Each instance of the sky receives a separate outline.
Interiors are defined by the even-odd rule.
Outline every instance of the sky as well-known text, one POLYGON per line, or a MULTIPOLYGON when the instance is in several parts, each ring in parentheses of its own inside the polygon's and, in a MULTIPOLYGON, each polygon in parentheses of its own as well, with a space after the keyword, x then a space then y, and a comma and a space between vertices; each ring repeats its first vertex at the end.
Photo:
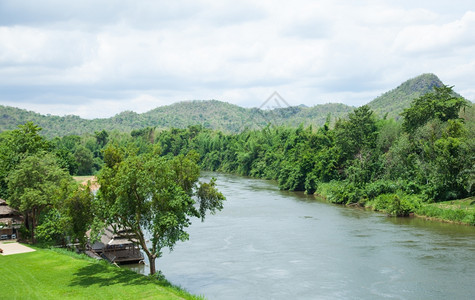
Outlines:
POLYGON ((0 104, 22 108, 44 114, 61 115, 77 115, 87 119, 111 117, 126 110, 142 113, 160 106, 188 100, 220 100, 246 107, 260 107, 275 91, 290 105, 312 105, 334 102, 360 106, 409 79, 424 73, 433 73, 468 100, 475 101, 475 4, 474 0, 388 1, 295 0, 291 1, 231 1, 87 0, 75 1, 53 0, 0 0, 0 104))

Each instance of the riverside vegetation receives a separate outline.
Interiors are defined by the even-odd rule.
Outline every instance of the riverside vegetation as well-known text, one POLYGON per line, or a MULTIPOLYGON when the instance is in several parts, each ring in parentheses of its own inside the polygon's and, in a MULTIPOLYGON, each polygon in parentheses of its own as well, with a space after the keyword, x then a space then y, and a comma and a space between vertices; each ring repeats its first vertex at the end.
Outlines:
POLYGON ((174 243, 188 238, 186 231, 191 216, 204 218, 206 211, 213 212, 222 208, 223 196, 216 190, 214 181, 207 183, 198 183, 199 169, 236 173, 241 175, 276 180, 282 189, 321 195, 332 203, 366 206, 396 216, 416 214, 467 224, 475 225, 474 184, 475 149, 474 106, 453 92, 451 87, 441 85, 413 100, 410 106, 404 109, 399 120, 378 116, 366 105, 355 109, 345 118, 339 118, 333 124, 329 115, 323 126, 318 127, 301 125, 297 127, 266 125, 259 129, 246 129, 239 133, 232 134, 206 128, 201 125, 167 129, 148 127, 125 132, 103 130, 81 136, 69 135, 48 139, 41 135, 41 128, 30 121, 16 129, 0 133, 0 196, 25 215, 25 225, 22 229, 22 236, 45 243, 60 244, 77 241, 83 246, 85 233, 90 228, 100 228, 105 224, 116 223, 131 228, 140 237, 144 228, 156 232, 149 254, 143 244, 144 251, 153 259, 160 256, 162 247, 173 248, 174 243), (101 187, 97 197, 93 196, 88 187, 80 187, 70 175, 87 175, 97 173, 101 187), (150 188, 152 182, 158 183, 159 189, 150 188), (194 206, 194 199, 199 199, 199 209, 194 206))
POLYGON ((451 87, 442 86, 414 100, 402 113, 402 122, 376 116, 367 105, 356 109, 345 119, 339 119, 331 129, 329 122, 319 128, 301 126, 297 128, 268 126, 258 130, 249 130, 232 136, 194 126, 184 130, 173 129, 157 133, 151 128, 133 132, 136 137, 142 137, 142 141, 155 140, 161 145, 163 154, 174 155, 189 151, 198 151, 203 169, 230 172, 253 177, 277 180, 281 189, 314 193, 322 196, 332 203, 366 206, 396 216, 405 216, 416 214, 467 224, 475 225, 475 204, 472 197, 458 202, 467 204, 457 208, 453 205, 439 206, 435 204, 444 201, 454 201, 474 196, 475 169, 474 107, 461 97, 454 95, 451 87))
MULTIPOLYGON (((454 93, 451 87, 441 86, 417 98, 401 114, 400 120, 377 117, 368 106, 359 107, 331 126, 329 116, 323 127, 293 127, 268 125, 258 130, 247 129, 237 134, 228 134, 196 125, 183 129, 174 128, 165 130, 148 127, 126 133, 102 131, 90 135, 57 137, 49 140, 39 134, 40 128, 30 122, 12 131, 0 133, 0 196, 25 214, 27 223, 24 231, 29 233, 33 241, 37 236, 40 240, 66 243, 65 236, 83 242, 84 233, 97 219, 91 204, 96 201, 89 192, 73 187, 71 176, 98 173, 103 185, 110 186, 111 192, 119 188, 118 182, 132 182, 137 179, 126 175, 120 181, 119 165, 137 172, 140 168, 152 174, 134 161, 155 161, 156 165, 163 164, 179 178, 187 177, 178 188, 186 195, 191 195, 190 187, 197 183, 197 165, 206 170, 229 172, 252 177, 277 180, 281 189, 319 194, 334 203, 365 206, 397 216, 415 214, 475 225, 475 211, 473 201, 459 201, 474 194, 475 136, 473 105, 454 93), (443 201, 458 201, 469 205, 435 205, 443 201), (189 164, 189 169, 175 167, 189 164)), ((222 207, 220 202, 204 202, 203 209, 213 211, 222 207)), ((204 188, 213 200, 221 199, 222 195, 214 194, 214 182, 204 188)), ((181 234, 175 234, 174 242, 187 237, 181 234)), ((201 212, 189 210, 188 215, 199 216, 201 212)), ((117 198, 110 193, 103 199, 117 198)), ((182 216, 175 216, 181 220, 187 220, 182 216)), ((183 203, 190 203, 186 196, 183 203)), ((186 227, 186 221, 178 223, 186 227)))

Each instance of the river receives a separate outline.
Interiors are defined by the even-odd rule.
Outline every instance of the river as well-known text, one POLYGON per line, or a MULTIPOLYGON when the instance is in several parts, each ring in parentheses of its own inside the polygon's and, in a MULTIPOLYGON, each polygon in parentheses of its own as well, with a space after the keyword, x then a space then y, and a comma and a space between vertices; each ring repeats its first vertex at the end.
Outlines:
MULTIPOLYGON (((203 223, 196 219, 189 229, 190 237, 189 241, 178 243, 173 252, 165 250, 163 256, 157 260, 157 266, 169 281, 184 288, 194 294, 203 295, 208 299, 440 299, 473 299, 475 292, 475 227, 447 224, 414 218, 393 218, 374 212, 329 204, 302 193, 280 191, 275 182, 218 173, 204 173, 204 179, 216 176, 219 189, 227 198, 223 210, 215 215, 209 215, 203 223)), ((149 267, 141 265, 127 266, 145 275, 149 267)))

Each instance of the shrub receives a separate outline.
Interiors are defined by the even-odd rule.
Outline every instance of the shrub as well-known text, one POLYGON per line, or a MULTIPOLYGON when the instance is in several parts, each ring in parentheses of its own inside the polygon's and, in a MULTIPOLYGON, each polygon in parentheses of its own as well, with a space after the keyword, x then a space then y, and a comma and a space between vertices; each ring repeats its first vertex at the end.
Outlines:
POLYGON ((332 181, 328 183, 319 183, 317 189, 316 193, 326 198, 330 202, 340 204, 347 204, 358 203, 363 199, 365 195, 363 190, 356 187, 353 183, 346 181, 332 181))
POLYGON ((396 182, 388 180, 379 180, 374 182, 373 182, 366 185, 365 189, 366 195, 367 195, 369 199, 373 199, 382 194, 387 194, 396 192, 400 187, 400 185, 396 182))
POLYGON ((419 197, 415 195, 408 195, 402 192, 396 192, 398 193, 382 194, 378 196, 370 203, 374 210, 386 212, 390 215, 401 217, 408 216, 413 213, 419 208, 421 201, 419 197))

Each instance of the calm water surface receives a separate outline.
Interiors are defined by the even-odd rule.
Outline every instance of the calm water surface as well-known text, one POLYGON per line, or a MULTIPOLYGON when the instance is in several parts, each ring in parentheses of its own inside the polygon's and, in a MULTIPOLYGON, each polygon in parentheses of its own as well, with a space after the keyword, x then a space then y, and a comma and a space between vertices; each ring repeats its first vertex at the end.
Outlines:
MULTIPOLYGON (((278 186, 273 182, 217 173, 204 173, 205 180, 214 175, 218 180, 219 188, 227 198, 223 211, 207 217, 203 224, 197 219, 189 229, 190 241, 177 244, 173 252, 164 251, 164 256, 157 260, 157 266, 172 283, 183 287, 193 294, 203 295, 209 299, 440 299, 475 299, 475 227, 453 225, 416 219, 397 219, 373 212, 337 206, 322 202, 301 193, 279 191, 278 186)), ((141 273, 148 273, 148 266, 128 266, 141 273)))

